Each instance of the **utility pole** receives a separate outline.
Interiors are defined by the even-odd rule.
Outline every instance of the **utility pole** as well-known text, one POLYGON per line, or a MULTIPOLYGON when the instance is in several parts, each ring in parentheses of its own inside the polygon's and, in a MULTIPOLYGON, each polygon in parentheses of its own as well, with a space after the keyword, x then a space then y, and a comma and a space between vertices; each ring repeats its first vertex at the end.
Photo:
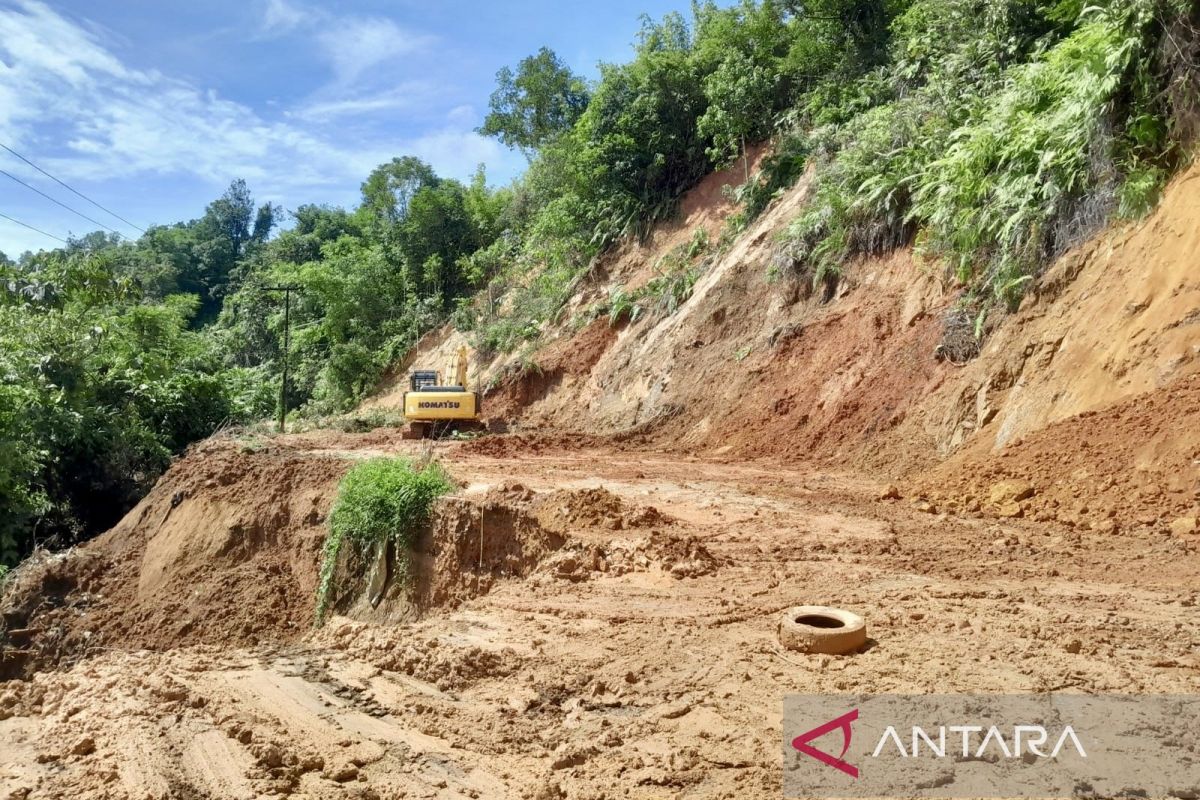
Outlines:
POLYGON ((290 298, 292 292, 299 292, 302 287, 296 285, 264 286, 264 291, 283 291, 285 299, 285 315, 282 354, 282 370, 280 390, 278 429, 280 433, 284 433, 287 410, 287 399, 288 363, 290 343, 290 298))

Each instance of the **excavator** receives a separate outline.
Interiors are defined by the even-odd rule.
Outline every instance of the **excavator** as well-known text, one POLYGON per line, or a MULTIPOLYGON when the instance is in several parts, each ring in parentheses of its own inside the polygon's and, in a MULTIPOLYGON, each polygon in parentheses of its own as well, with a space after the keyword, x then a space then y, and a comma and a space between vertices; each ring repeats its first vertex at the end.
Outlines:
POLYGON ((444 376, 435 370, 414 370, 409 377, 410 389, 403 394, 404 417, 408 425, 401 435, 406 439, 436 438, 455 431, 477 431, 485 428, 479 416, 481 409, 481 398, 478 392, 471 390, 468 384, 468 365, 467 348, 461 345, 452 357, 444 376))

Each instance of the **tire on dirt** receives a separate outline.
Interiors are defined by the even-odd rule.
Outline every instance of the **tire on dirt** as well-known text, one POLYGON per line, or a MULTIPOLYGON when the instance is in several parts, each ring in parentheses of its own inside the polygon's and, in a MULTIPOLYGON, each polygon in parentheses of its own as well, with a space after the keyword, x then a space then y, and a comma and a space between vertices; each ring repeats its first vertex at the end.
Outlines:
POLYGON ((839 655, 856 651, 866 644, 866 626, 863 618, 845 610, 820 606, 799 606, 787 609, 781 616, 778 633, 780 641, 785 648, 805 653, 839 655))

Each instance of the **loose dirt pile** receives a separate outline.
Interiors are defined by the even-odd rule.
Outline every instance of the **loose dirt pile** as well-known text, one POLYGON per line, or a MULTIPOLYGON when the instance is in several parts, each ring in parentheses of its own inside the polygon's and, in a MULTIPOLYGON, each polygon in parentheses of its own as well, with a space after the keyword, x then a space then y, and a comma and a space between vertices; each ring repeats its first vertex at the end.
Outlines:
POLYGON ((534 512, 541 523, 548 528, 565 532, 576 531, 580 529, 595 528, 617 531, 671 525, 672 519, 651 506, 630 506, 618 496, 603 488, 560 490, 538 497, 534 506, 534 512))
POLYGON ((538 571, 554 578, 577 582, 604 575, 619 576, 634 572, 659 572, 678 579, 699 577, 711 574, 730 563, 715 555, 695 536, 681 536, 655 531, 648 536, 633 540, 615 540, 605 545, 597 544, 573 543, 544 562, 538 571))
POLYGON ((1041 522, 1054 521, 1073 529, 1111 532, 1139 529, 1200 536, 1200 376, 1191 376, 1160 390, 1093 412, 1087 412, 1051 425, 994 453, 980 448, 968 450, 921 477, 913 489, 937 507, 950 511, 980 512, 998 517, 1028 517, 1041 522))
POLYGON ((483 679, 503 678, 517 671, 526 660, 510 648, 489 648, 466 642, 445 643, 436 636, 423 639, 407 637, 399 642, 391 629, 340 619, 324 627, 313 637, 312 642, 331 649, 345 652, 380 669, 403 674, 447 692, 461 691, 483 679))
POLYGON ((163 476, 149 495, 115 528, 83 546, 55 556, 35 559, 23 566, 5 588, 0 604, 6 636, 21 648, 3 650, 0 675, 14 676, 37 664, 53 664, 66 655, 73 659, 113 647, 158 649, 203 642, 237 645, 299 638, 312 624, 319 550, 325 534, 325 519, 348 462, 216 439, 193 448, 163 476))

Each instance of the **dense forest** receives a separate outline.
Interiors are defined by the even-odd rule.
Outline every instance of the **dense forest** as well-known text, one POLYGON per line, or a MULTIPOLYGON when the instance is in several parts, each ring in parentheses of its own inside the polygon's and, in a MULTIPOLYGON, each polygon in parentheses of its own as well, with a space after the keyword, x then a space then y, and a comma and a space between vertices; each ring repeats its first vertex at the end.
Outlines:
MULTIPOLYGON (((423 333, 451 318, 485 352, 511 352, 536 340, 559 315, 576 282, 603 249, 673 215, 680 195, 713 169, 743 163, 730 240, 781 191, 811 169, 815 198, 778 243, 776 265, 817 286, 834 280, 847 258, 911 244, 961 285, 962 318, 977 342, 988 316, 1012 308, 1050 260, 1116 218, 1134 218, 1152 207, 1165 181, 1186 156, 1200 120, 1200 11, 1185 0, 908 0, 746 0, 731 7, 696 2, 690 14, 645 20, 629 63, 601 65, 598 81, 584 81, 547 48, 500 72, 481 132, 525 153, 529 169, 509 187, 489 187, 482 165, 468 184, 441 176, 419 159, 401 155, 365 176, 358 208, 256 206, 246 183, 237 180, 194 221, 152 227, 135 242, 96 232, 59 249, 0 259, 0 561, 13 564, 36 544, 64 546, 107 528, 126 512, 184 446, 225 426, 271 417, 277 410, 284 312, 275 285, 294 285, 288 405, 301 415, 322 416, 351 409, 423 333), (750 144, 770 140, 769 154, 754 173, 740 160, 750 144)), ((696 279, 694 266, 651 284, 678 303, 696 279)), ((632 304, 615 296, 610 308, 592 309, 616 319, 632 304)))

